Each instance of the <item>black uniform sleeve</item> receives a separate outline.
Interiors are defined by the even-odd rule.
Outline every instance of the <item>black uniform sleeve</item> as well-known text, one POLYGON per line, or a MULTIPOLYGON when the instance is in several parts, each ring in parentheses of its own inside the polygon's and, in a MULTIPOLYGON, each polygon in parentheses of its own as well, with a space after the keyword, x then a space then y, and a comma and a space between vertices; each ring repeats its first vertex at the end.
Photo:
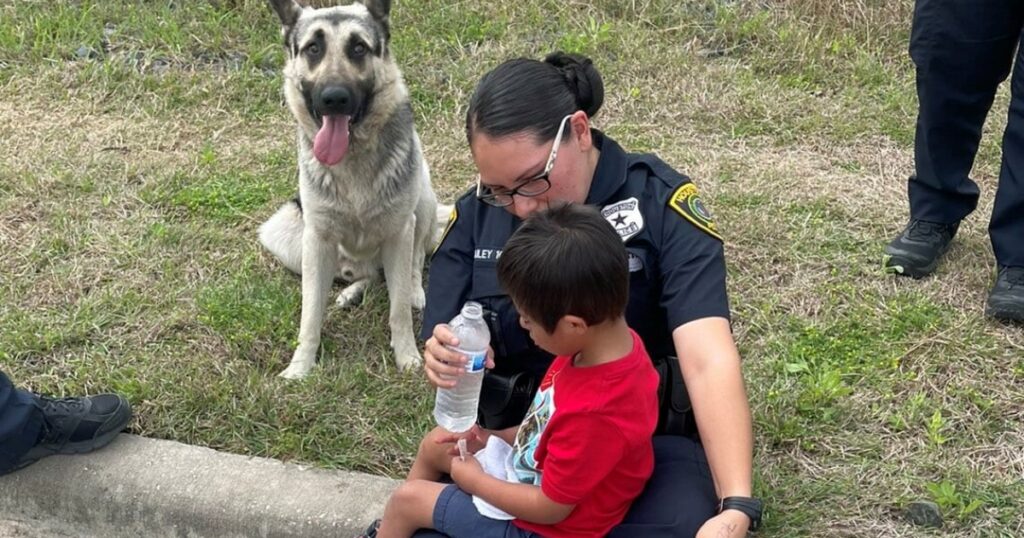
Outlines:
POLYGON ((692 216, 685 215, 670 205, 674 192, 669 192, 661 201, 661 244, 659 250, 659 265, 663 285, 661 303, 666 312, 669 332, 673 331, 680 326, 694 320, 710 317, 722 317, 730 320, 730 314, 726 288, 726 269, 723 244, 715 229, 703 228, 694 223, 692 216))
POLYGON ((421 336, 424 341, 430 338, 436 325, 446 323, 456 316, 467 299, 472 284, 474 215, 470 207, 472 200, 464 196, 457 201, 438 246, 432 255, 428 269, 428 280, 421 336))

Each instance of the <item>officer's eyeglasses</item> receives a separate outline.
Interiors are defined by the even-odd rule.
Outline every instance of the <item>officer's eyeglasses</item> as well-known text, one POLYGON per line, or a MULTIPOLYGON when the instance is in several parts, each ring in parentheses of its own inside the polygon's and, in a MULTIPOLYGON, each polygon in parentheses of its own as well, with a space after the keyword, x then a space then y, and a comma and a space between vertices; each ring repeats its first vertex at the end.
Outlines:
POLYGON ((476 197, 481 201, 495 207, 506 207, 514 203, 514 196, 533 197, 540 195, 548 191, 551 187, 549 175, 554 165, 560 143, 567 121, 573 115, 568 115, 563 118, 556 134, 551 151, 543 171, 538 175, 523 181, 517 186, 510 190, 496 190, 483 184, 481 176, 477 175, 477 188, 476 197))

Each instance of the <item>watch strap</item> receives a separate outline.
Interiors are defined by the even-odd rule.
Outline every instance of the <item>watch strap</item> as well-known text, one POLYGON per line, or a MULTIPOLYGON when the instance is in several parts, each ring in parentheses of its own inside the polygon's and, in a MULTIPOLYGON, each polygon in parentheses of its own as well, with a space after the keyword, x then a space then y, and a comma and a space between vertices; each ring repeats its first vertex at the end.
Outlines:
POLYGON ((763 508, 763 502, 759 499, 748 497, 733 496, 722 499, 720 503, 719 512, 729 509, 737 510, 747 515, 750 520, 749 531, 756 531, 760 526, 763 508))

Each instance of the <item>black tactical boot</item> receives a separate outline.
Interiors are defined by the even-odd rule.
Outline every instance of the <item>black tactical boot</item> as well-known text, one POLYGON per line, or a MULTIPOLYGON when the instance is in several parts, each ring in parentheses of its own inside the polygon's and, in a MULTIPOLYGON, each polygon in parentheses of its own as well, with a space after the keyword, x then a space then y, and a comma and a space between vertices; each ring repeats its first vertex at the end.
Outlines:
POLYGON ((884 267, 887 271, 920 279, 930 274, 935 270, 942 255, 947 251, 958 228, 959 222, 948 224, 912 219, 902 233, 890 242, 885 249, 884 267))
POLYGON ((1004 266, 999 269, 997 280, 989 296, 985 312, 986 316, 1006 321, 1024 322, 1024 267, 1012 267, 1004 266))
POLYGON ((53 454, 79 454, 93 451, 110 443, 126 426, 130 420, 132 412, 129 402, 121 396, 113 394, 103 394, 87 397, 55 399, 43 396, 36 396, 36 402, 43 415, 43 424, 37 444, 15 465, 15 469, 19 469, 53 454))

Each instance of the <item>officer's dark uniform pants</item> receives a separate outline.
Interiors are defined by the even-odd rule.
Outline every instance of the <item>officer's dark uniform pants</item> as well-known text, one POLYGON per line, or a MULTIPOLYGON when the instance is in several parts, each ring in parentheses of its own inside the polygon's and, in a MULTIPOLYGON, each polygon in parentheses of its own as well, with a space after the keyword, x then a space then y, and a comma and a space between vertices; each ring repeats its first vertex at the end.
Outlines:
POLYGON ((30 393, 15 388, 5 374, 0 370, 0 474, 8 472, 35 443, 38 437, 42 423, 42 417, 30 393))
POLYGON ((916 0, 909 53, 915 65, 919 108, 915 139, 915 157, 916 175, 910 179, 908 190, 912 218, 951 224, 964 218, 976 207, 979 195, 978 185, 968 177, 976 155, 984 122, 993 102, 998 85, 1007 78, 1014 64, 1007 126, 1003 138, 1002 164, 989 231, 998 265, 1024 266, 1024 67, 1024 51, 1018 51, 1014 63, 1014 52, 1019 42, 1024 21, 1024 3, 1020 0, 916 0))
MULTIPOLYGON (((609 534, 609 538, 692 538, 702 525, 717 512, 717 501, 712 478, 702 446, 688 438, 680 436, 655 436, 654 440, 655 466, 651 477, 641 496, 634 502, 624 521, 609 534)), ((415 533, 414 538, 432 538, 446 536, 434 531, 422 530, 415 533)))
POLYGON ((702 445, 688 438, 680 436, 655 436, 654 440, 655 466, 652 476, 640 497, 634 502, 624 521, 609 534, 609 538, 661 538, 692 537, 707 520, 714 516, 717 510, 717 500, 713 482, 702 445))

